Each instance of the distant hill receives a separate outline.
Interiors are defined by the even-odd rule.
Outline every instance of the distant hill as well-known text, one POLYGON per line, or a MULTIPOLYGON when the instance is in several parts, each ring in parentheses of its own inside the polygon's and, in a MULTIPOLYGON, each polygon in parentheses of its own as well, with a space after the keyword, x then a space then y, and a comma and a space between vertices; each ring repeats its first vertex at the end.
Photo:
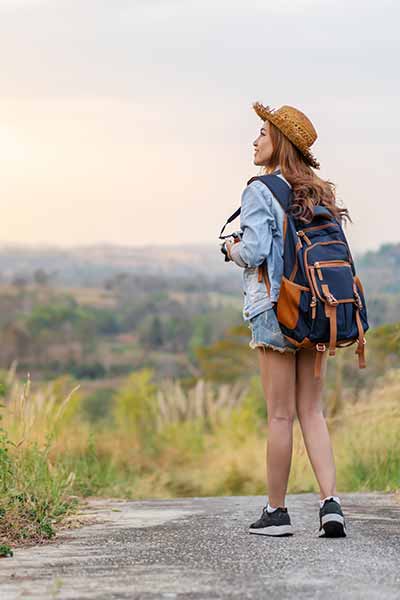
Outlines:
POLYGON ((356 264, 361 277, 365 278, 367 290, 371 293, 377 293, 400 294, 400 243, 395 244, 383 244, 376 252, 369 251, 357 258, 356 264))
MULTIPOLYGON (((215 245, 151 246, 135 247, 110 244, 71 247, 67 249, 54 246, 38 246, 6 245, 0 246, 0 281, 6 283, 43 280, 55 287, 75 286, 94 287, 107 287, 114 278, 133 278, 138 292, 143 292, 147 289, 198 291, 213 291, 231 294, 240 293, 242 269, 231 263, 225 263, 217 241, 215 245)), ((400 320, 400 244, 384 244, 377 250, 354 256, 356 267, 364 286, 374 323, 393 322, 400 320)))
POLYGON ((217 242, 216 245, 153 246, 136 247, 107 244, 87 246, 77 246, 66 249, 55 246, 38 246, 4 245, 0 246, 0 273, 3 282, 10 282, 16 275, 30 279, 35 269, 42 269, 52 275, 54 282, 66 285, 101 285, 104 279, 121 272, 137 275, 172 276, 176 278, 186 278, 200 275, 209 278, 225 276, 229 279, 240 271, 235 265, 224 263, 224 259, 217 242))

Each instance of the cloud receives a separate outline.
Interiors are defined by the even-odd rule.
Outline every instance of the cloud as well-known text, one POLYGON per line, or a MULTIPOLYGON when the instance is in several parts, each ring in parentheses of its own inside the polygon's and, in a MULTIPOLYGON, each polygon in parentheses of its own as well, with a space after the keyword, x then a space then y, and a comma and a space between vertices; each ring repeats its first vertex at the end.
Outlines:
POLYGON ((7 10, 14 10, 24 8, 28 8, 49 3, 49 0, 0 0, 0 10, 4 9, 7 10))

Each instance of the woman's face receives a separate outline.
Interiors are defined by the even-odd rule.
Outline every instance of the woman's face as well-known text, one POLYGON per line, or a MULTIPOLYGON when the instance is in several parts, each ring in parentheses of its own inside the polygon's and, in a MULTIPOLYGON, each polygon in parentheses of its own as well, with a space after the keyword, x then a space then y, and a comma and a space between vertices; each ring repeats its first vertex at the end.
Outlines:
POLYGON ((269 121, 266 120, 261 127, 259 135, 253 143, 254 149, 254 164, 258 166, 267 166, 271 157, 273 152, 273 148, 272 141, 270 135, 269 125, 269 121))

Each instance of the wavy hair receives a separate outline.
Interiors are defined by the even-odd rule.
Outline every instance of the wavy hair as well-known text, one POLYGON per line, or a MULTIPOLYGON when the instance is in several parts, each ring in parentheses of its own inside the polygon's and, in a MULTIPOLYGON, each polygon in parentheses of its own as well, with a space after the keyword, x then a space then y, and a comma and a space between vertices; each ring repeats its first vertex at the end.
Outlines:
POLYGON ((293 201, 289 212, 297 219, 306 223, 310 222, 313 216, 314 206, 322 205, 329 209, 334 216, 341 222, 347 219, 352 223, 348 209, 337 206, 335 184, 328 180, 321 179, 306 162, 302 154, 274 124, 269 121, 269 129, 273 148, 273 152, 268 164, 264 169, 267 175, 279 166, 283 175, 291 185, 293 190, 293 201))

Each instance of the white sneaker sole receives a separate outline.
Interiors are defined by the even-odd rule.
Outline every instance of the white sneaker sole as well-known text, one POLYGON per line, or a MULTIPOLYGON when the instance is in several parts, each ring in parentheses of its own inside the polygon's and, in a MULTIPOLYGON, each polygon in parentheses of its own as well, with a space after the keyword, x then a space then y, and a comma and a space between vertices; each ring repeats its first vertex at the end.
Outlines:
POLYGON ((318 530, 318 537, 346 537, 347 533, 346 531, 344 517, 338 514, 332 513, 323 516, 321 522, 322 526, 322 530, 318 530))
POLYGON ((249 528, 249 533, 257 534, 261 535, 278 536, 284 536, 293 535, 293 530, 291 525, 284 525, 280 526, 270 526, 263 528, 249 528))

